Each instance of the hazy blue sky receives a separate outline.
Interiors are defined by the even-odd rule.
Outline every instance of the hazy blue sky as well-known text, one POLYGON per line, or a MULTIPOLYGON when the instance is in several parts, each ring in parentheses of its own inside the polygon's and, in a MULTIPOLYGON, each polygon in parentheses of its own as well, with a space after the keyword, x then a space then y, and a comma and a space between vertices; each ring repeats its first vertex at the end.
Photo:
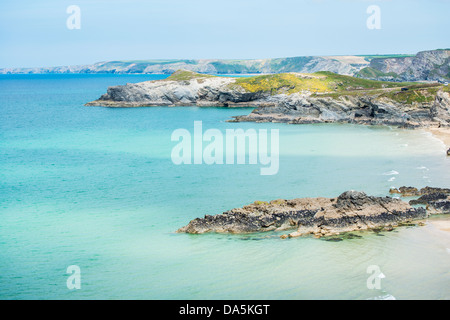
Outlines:
POLYGON ((312 55, 377 54, 388 53, 415 53, 422 50, 450 47, 450 0, 246 0, 69 0, 0 0, 0 67, 28 67, 85 64, 108 60, 119 60, 173 58, 267 58, 312 55), (69 30, 66 26, 67 15, 66 8, 70 5, 78 5, 81 10, 81 30, 69 30), (369 5, 378 5, 381 10, 381 30, 369 30, 366 26, 367 15, 366 10, 369 5))

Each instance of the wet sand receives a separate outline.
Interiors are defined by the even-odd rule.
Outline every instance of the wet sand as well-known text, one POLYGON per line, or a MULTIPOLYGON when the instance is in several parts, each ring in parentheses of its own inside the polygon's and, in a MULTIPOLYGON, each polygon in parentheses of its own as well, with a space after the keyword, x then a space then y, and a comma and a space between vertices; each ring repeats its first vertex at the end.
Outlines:
POLYGON ((445 144, 447 148, 450 148, 450 128, 428 128, 427 131, 432 133, 435 137, 441 140, 445 144))
POLYGON ((449 232, 450 232, 450 217, 445 217, 447 218, 433 219, 428 220, 429 224, 430 223, 436 228, 442 231, 449 232))

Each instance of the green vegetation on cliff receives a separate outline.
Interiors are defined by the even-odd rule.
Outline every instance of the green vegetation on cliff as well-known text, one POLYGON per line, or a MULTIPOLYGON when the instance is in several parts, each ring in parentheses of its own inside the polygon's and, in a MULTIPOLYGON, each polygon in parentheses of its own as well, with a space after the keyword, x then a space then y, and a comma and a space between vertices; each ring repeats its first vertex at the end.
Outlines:
POLYGON ((391 77, 395 79, 399 77, 398 74, 397 74, 393 72, 387 73, 382 73, 384 72, 378 70, 371 67, 366 67, 359 71, 355 76, 355 77, 368 78, 374 79, 384 77, 391 77))
POLYGON ((396 58, 413 57, 416 55, 412 54, 387 54, 383 55, 356 55, 359 56, 364 57, 365 60, 369 62, 373 59, 383 59, 396 58))
POLYGON ((445 92, 450 92, 449 87, 436 84, 427 84, 419 85, 415 85, 409 86, 407 91, 395 90, 382 93, 379 97, 385 97, 400 103, 407 104, 411 105, 417 103, 431 103, 435 100, 437 92, 442 89, 445 92))
POLYGON ((195 79, 199 79, 212 78, 216 76, 206 74, 202 74, 186 70, 178 70, 165 79, 167 81, 187 81, 195 79))
POLYGON ((260 92, 269 93, 273 95, 278 94, 289 94, 307 91, 315 93, 319 93, 346 92, 358 90, 371 89, 394 88, 406 85, 410 85, 411 83, 388 82, 369 80, 342 75, 324 71, 311 74, 288 73, 264 75, 252 77, 238 78, 235 83, 230 86, 240 87, 249 92, 260 92))
MULTIPOLYGON (((311 92, 315 96, 337 98, 347 96, 370 96, 380 98, 386 98, 404 104, 429 103, 434 101, 436 94, 439 90, 450 92, 449 86, 445 86, 438 83, 394 82, 371 80, 355 77, 347 76, 325 71, 322 71, 311 74, 293 73, 285 73, 264 75, 248 77, 236 77, 234 82, 228 85, 230 89, 236 89, 240 91, 255 93, 260 93, 273 95, 280 94, 287 94, 311 92)), ((208 78, 215 78, 215 76, 183 70, 178 70, 164 81, 189 81, 197 79, 200 83, 208 78)))
POLYGON ((329 85, 325 77, 300 75, 289 73, 285 73, 281 74, 275 74, 244 78, 238 78, 232 86, 242 88, 248 92, 269 92, 271 95, 284 93, 289 94, 302 91, 325 92, 332 90, 329 85))

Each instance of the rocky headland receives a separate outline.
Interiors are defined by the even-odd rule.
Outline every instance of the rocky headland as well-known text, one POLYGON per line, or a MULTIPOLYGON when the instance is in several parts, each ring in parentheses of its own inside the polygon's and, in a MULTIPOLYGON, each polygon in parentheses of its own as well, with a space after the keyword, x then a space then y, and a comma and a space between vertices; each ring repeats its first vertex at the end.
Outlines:
POLYGON ((288 234, 283 235, 282 238, 303 236, 312 234, 316 237, 331 236, 352 231, 367 230, 378 230, 382 229, 390 231, 397 226, 413 221, 427 218, 430 214, 422 207, 413 207, 404 201, 390 197, 377 197, 369 196, 362 192, 348 191, 335 198, 302 198, 290 200, 281 199, 268 202, 259 201, 241 208, 236 208, 218 215, 207 215, 203 218, 194 219, 187 225, 181 228, 176 232, 198 234, 211 232, 224 233, 249 233, 271 231, 296 230, 288 234))
POLYGON ((327 123, 334 122, 400 126, 405 127, 450 127, 450 87, 437 83, 404 83, 367 80, 328 72, 319 72, 311 74, 289 73, 242 78, 214 76, 179 70, 166 79, 111 87, 97 100, 87 103, 86 106, 129 107, 154 106, 251 107, 255 108, 250 114, 236 117, 229 121, 280 122, 297 124, 308 123, 327 123))

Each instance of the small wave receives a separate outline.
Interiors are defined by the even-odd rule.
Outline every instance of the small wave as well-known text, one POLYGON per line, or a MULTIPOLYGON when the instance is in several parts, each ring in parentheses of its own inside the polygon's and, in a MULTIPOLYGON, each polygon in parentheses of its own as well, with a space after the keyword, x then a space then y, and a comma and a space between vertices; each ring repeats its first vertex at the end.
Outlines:
POLYGON ((391 177, 391 178, 387 180, 390 182, 391 182, 395 180, 396 178, 395 177, 391 177))
POLYGON ((386 295, 379 296, 367 299, 368 300, 396 300, 396 298, 390 294, 386 294, 386 295))
POLYGON ((383 296, 380 296, 380 300, 396 300, 396 299, 393 295, 389 294, 387 294, 383 296))
POLYGON ((397 175, 400 173, 394 170, 391 170, 391 171, 383 173, 383 175, 397 175))
POLYGON ((424 166, 420 166, 420 167, 415 168, 419 170, 424 170, 429 171, 429 169, 428 168, 424 166))

